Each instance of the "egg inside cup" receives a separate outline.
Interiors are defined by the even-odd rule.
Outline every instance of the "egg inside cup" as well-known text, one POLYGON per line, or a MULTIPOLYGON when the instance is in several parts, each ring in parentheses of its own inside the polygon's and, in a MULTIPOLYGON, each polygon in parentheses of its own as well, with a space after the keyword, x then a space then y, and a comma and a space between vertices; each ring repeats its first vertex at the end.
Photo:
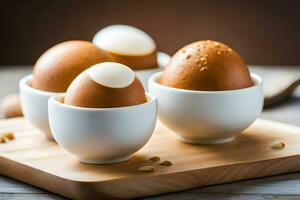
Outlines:
POLYGON ((70 85, 66 93, 61 95, 56 96, 49 98, 49 121, 52 134, 59 145, 78 158, 79 162, 97 164, 108 164, 126 161, 130 159, 132 155, 145 145, 152 135, 156 123, 157 113, 157 105, 156 98, 150 94, 146 93, 141 83, 132 70, 123 64, 111 62, 105 62, 93 66, 80 74, 70 85))
POLYGON ((34 66, 33 74, 26 76, 20 80, 19 85, 21 104, 25 118, 47 135, 51 139, 53 139, 49 126, 48 117, 48 99, 52 96, 61 94, 65 92, 70 84, 76 76, 86 69, 97 63, 106 61, 105 53, 91 43, 86 41, 81 41, 78 40, 74 41, 69 41, 58 44, 48 50, 43 54, 40 57, 37 61, 34 66))
POLYGON ((188 45, 179 50, 171 59, 164 72, 159 72, 151 76, 149 80, 149 92, 155 96, 158 100, 158 116, 161 121, 177 135, 179 139, 185 142, 195 144, 215 144, 227 142, 232 140, 255 121, 261 113, 263 106, 262 79, 257 75, 250 72, 242 59, 237 53, 227 46, 221 43, 214 41, 200 41, 188 45))
POLYGON ((168 54, 161 52, 157 52, 157 48, 155 43, 152 37, 143 31, 137 28, 131 26, 125 25, 112 25, 106 27, 102 29, 97 33, 95 35, 93 39, 93 43, 99 48, 106 53, 110 61, 124 64, 128 66, 135 71, 136 75, 141 81, 143 85, 147 91, 147 85, 149 77, 154 73, 162 70, 165 65, 169 62, 170 58, 168 54))

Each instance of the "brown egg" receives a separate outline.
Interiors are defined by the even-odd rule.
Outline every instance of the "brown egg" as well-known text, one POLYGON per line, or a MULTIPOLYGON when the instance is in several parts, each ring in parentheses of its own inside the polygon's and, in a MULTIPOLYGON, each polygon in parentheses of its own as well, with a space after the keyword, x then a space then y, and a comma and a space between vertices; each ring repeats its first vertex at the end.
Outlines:
POLYGON ((3 99, 1 102, 0 109, 4 117, 7 118, 18 117, 23 116, 23 114, 21 108, 20 102, 20 98, 18 94, 10 94, 3 98, 3 99))
POLYGON ((83 72, 77 77, 74 80, 70 85, 67 91, 64 99, 64 103, 70 105, 82 107, 95 108, 110 108, 115 107, 130 106, 145 103, 146 101, 145 91, 141 83, 132 70, 128 67, 124 65, 119 63, 109 62, 105 62, 93 66, 83 72))
POLYGON ((37 89, 52 92, 65 92, 72 81, 76 76, 86 69, 93 65, 107 60, 105 53, 91 43, 86 41, 69 41, 58 44, 48 50, 39 58, 35 64, 33 73, 32 86, 37 89))
POLYGON ((233 50, 224 44, 214 41, 206 40, 208 41, 200 41, 188 45, 179 50, 172 58, 165 70, 160 81, 162 84, 171 87, 193 90, 214 91, 231 90, 249 87, 253 85, 248 68, 242 58, 233 50))
POLYGON ((108 56, 110 61, 115 62, 121 63, 128 66, 134 70, 154 68, 158 67, 157 60, 156 46, 154 40, 146 33, 141 30, 131 26, 123 25, 113 25, 105 28, 101 30, 95 35, 93 39, 93 43, 99 48, 106 52, 108 56))

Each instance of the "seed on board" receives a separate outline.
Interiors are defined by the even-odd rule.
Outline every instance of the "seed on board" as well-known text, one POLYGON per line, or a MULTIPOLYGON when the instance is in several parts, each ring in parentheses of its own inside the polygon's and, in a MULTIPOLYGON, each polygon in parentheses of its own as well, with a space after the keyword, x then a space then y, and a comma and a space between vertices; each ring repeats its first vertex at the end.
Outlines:
POLYGON ((0 143, 6 143, 6 142, 5 138, 1 137, 0 138, 0 143))
POLYGON ((153 156, 148 159, 152 162, 155 162, 160 161, 160 157, 158 156, 153 156))
POLYGON ((4 134, 3 137, 8 139, 9 140, 14 140, 15 138, 14 134, 12 133, 14 132, 8 132, 4 134))
POLYGON ((146 172, 151 172, 155 171, 156 167, 155 169, 155 166, 148 165, 150 166, 145 166, 138 168, 139 171, 146 172))
POLYGON ((270 146, 271 146, 272 149, 283 149, 285 147, 285 143, 281 141, 273 141, 270 146))
POLYGON ((159 165, 167 166, 171 166, 172 164, 170 161, 166 160, 161 162, 160 161, 159 165))

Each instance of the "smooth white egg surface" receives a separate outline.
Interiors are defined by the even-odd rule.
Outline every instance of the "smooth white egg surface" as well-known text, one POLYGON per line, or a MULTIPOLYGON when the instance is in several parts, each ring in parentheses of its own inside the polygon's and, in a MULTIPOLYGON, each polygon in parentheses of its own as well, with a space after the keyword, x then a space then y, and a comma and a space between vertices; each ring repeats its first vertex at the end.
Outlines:
POLYGON ((134 73, 130 68, 125 65, 119 63, 111 62, 102 62, 104 63, 97 64, 91 67, 88 72, 91 79, 96 82, 104 86, 112 88, 123 88, 128 86, 133 82, 135 78, 135 74, 134 73))
POLYGON ((151 53, 156 50, 156 45, 153 39, 148 34, 141 30, 137 28, 131 26, 125 25, 113 25, 106 27, 101 30, 95 35, 93 39, 93 43, 98 47, 102 49, 113 53, 132 56, 147 55, 151 53))

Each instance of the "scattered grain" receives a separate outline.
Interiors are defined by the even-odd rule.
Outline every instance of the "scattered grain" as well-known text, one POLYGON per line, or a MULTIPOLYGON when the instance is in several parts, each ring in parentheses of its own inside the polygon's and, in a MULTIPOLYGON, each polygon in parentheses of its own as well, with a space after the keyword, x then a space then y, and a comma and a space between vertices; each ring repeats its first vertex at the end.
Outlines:
POLYGON ((271 148, 274 149, 283 149, 285 147, 285 143, 281 141, 273 141, 270 145, 271 148))
POLYGON ((12 133, 14 132, 8 132, 4 134, 3 137, 8 139, 9 140, 14 140, 15 138, 14 134, 12 133))
POLYGON ((6 142, 5 138, 1 137, 0 138, 0 143, 6 143, 6 142))
POLYGON ((156 167, 155 169, 155 166, 148 165, 150 166, 145 166, 138 168, 138 171, 147 172, 151 172, 155 171, 156 167))
POLYGON ((148 159, 152 162, 155 162, 160 161, 160 157, 158 156, 153 156, 148 159))
POLYGON ((166 160, 161 162, 160 161, 159 165, 167 166, 171 166, 172 165, 171 161, 166 160))

